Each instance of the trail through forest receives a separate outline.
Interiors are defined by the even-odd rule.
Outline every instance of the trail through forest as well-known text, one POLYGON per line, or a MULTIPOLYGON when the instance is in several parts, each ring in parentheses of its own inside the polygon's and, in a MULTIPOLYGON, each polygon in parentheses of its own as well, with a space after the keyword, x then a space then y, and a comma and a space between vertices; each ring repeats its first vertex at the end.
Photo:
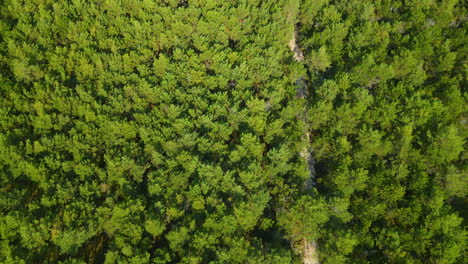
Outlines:
MULTIPOLYGON (((309 173, 309 178, 305 181, 304 186, 305 190, 310 190, 314 186, 315 170, 314 166, 315 162, 308 148, 310 144, 310 134, 308 130, 307 126, 305 126, 303 139, 305 142, 305 146, 299 155, 307 162, 309 173)), ((308 241, 307 239, 303 239, 300 244, 302 248, 301 252, 302 260, 303 264, 319 264, 317 249, 317 241, 308 241)), ((304 60, 304 55, 302 50, 297 43, 297 33, 295 30, 291 39, 288 44, 289 49, 294 53, 293 57, 295 61, 300 62, 304 60)), ((300 98, 306 98, 308 93, 307 88, 308 90, 307 84, 304 77, 300 77, 295 83, 297 88, 297 96, 300 98)), ((304 105, 303 113, 301 117, 302 121, 307 125, 307 109, 304 105)))

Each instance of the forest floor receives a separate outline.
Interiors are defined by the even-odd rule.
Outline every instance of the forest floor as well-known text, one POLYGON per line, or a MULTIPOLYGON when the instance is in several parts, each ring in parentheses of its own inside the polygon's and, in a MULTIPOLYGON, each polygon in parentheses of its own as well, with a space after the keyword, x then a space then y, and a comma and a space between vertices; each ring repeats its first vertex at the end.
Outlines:
POLYGON ((305 239, 304 238, 303 244, 304 242, 303 249, 304 249, 303 252, 302 260, 304 264, 319 264, 318 256, 317 251, 317 245, 315 241, 309 242, 305 239))

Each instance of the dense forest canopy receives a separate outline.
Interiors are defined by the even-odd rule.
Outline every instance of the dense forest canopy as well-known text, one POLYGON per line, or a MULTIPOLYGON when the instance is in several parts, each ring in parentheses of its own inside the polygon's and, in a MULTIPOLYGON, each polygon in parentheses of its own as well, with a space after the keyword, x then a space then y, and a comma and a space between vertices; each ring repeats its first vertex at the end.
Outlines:
POLYGON ((0 0, 0 263, 328 263, 462 263, 466 262, 468 182, 466 143, 468 134, 467 97, 468 13, 464 0, 423 0, 417 1, 365 0, 99 0, 0 0))

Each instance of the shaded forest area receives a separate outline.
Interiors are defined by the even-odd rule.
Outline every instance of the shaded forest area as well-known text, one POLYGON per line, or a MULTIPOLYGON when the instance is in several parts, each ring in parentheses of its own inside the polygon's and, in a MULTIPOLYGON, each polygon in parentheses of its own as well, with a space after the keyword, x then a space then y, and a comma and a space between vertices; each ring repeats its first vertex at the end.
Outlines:
POLYGON ((466 2, 457 0, 390 1, 346 0, 93 0, 0 0, 0 263, 298 263, 466 263, 468 182, 466 144, 468 123, 466 96, 468 15, 466 2))

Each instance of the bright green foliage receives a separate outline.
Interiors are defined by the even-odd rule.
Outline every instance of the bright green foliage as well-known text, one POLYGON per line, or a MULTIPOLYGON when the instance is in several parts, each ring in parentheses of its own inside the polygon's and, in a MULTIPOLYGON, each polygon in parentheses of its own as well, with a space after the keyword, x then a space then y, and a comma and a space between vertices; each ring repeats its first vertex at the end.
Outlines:
MULTIPOLYGON (((309 100, 309 122, 318 180, 317 190, 331 208, 329 220, 320 231, 322 235, 318 241, 322 262, 330 263, 463 263, 467 234, 461 222, 466 220, 466 206, 459 205, 467 201, 466 174, 466 95, 463 88, 466 84, 466 39, 467 29, 464 20, 466 8, 461 1, 383 1, 323 1, 312 9, 304 10, 300 19, 300 44, 305 52, 305 63, 309 73, 308 78, 313 88, 309 100)), ((303 1, 306 7, 312 1, 303 1)))
POLYGON ((292 241, 298 241, 305 239, 312 241, 319 237, 322 226, 328 219, 328 214, 324 202, 310 197, 303 197, 297 201, 293 208, 287 211, 283 217, 281 214, 279 220, 286 229, 289 236, 292 241))
POLYGON ((94 1, 0 0, 0 263, 301 263, 296 246, 300 240, 317 242, 320 259, 325 263, 460 263, 464 262, 467 187, 466 148, 466 8, 462 1, 409 1, 249 0, 233 1, 197 0, 98 0, 94 1), (287 43, 294 37, 305 60, 295 61, 287 43), (307 90, 305 98, 298 97, 298 88, 307 90), (315 164, 315 180, 309 170, 315 164))
POLYGON ((206 263, 213 261, 226 263, 291 262, 293 258, 288 248, 281 248, 282 240, 273 209, 288 206, 284 197, 300 197, 306 168, 300 157, 302 125, 296 115, 300 106, 296 103, 293 79, 289 77, 298 65, 283 64, 290 56, 287 46, 274 38, 281 35, 286 40, 292 33, 291 20, 297 17, 299 1, 292 5, 287 1, 252 2, 184 1, 31 1, 8 0, 1 2, 0 72, 0 163, 2 187, 0 229, 1 239, 0 262, 15 263, 81 263, 206 263), (269 233, 276 235, 274 240, 269 239, 269 233))

